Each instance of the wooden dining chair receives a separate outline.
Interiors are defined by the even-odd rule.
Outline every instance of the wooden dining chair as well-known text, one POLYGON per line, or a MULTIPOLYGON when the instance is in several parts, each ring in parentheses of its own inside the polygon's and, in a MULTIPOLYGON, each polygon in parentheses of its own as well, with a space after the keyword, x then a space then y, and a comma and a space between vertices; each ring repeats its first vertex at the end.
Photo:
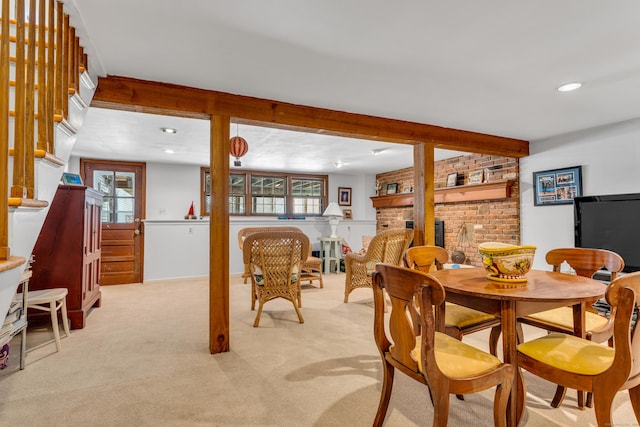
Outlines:
MULTIPOLYGON (((562 264, 566 262, 579 276, 591 277, 600 269, 604 267, 611 273, 611 280, 615 280, 617 274, 624 269, 624 261, 617 253, 601 249, 579 248, 559 248, 550 250, 546 255, 546 262, 551 265, 554 272, 560 272, 562 264)), ((552 332, 573 333, 574 329, 573 307, 562 307, 532 314, 517 320, 522 323, 538 327, 552 332)), ((585 332, 594 331, 602 328, 608 323, 608 319, 600 315, 592 307, 587 307, 585 314, 585 332)), ((566 388, 559 386, 551 403, 552 407, 558 407, 564 398, 566 392, 566 388)), ((584 407, 584 394, 578 391, 578 407, 584 407)), ((587 397, 587 406, 590 406, 590 397, 587 397)))
POLYGON ((251 309, 255 310, 255 301, 259 303, 258 311, 254 323, 254 327, 258 327, 263 307, 266 302, 276 298, 282 298, 292 302, 300 323, 305 323, 300 311, 301 303, 300 281, 301 277, 302 265, 308 254, 309 246, 309 240, 304 233, 297 231, 285 231, 275 230, 252 233, 247 236, 243 245, 243 260, 249 267, 252 284, 252 296, 251 309))
POLYGON ((523 343, 518 346, 518 360, 519 366, 540 377, 563 386, 592 393, 597 424, 601 427, 614 425, 612 421, 612 404, 617 391, 628 390, 636 420, 640 423, 640 340, 637 323, 632 324, 633 313, 638 304, 637 298, 640 294, 640 271, 616 278, 607 288, 606 299, 612 308, 610 317, 612 321, 609 335, 613 337, 613 347, 608 346, 568 334, 555 332, 534 340, 523 343))
MULTIPOLYGON (((462 340, 463 336, 475 332, 489 328, 492 328, 492 334, 500 335, 501 331, 501 318, 476 310, 456 304, 447 302, 445 312, 445 332, 449 335, 457 339, 462 340)), ((405 263, 408 268, 419 270, 427 273, 433 270, 442 270, 444 265, 449 259, 449 254, 447 250, 438 246, 425 245, 423 246, 415 246, 408 249, 405 258, 405 263)), ((496 355, 496 348, 497 340, 490 339, 490 350, 491 354, 496 355)))
POLYGON ((434 408, 433 426, 447 426, 450 394, 468 394, 496 387, 493 409, 494 425, 506 426, 506 410, 513 379, 513 366, 502 362, 494 356, 436 330, 433 308, 445 300, 445 292, 442 284, 427 274, 420 271, 388 264, 378 264, 373 275, 374 313, 374 336, 383 364, 383 381, 378 408, 373 426, 381 426, 385 419, 392 391, 395 369, 428 387, 434 408), (420 328, 413 327, 414 318, 409 314, 415 297, 420 300, 420 328), (390 313, 385 315, 385 290, 390 300, 390 313), (421 334, 416 335, 418 328, 421 334))

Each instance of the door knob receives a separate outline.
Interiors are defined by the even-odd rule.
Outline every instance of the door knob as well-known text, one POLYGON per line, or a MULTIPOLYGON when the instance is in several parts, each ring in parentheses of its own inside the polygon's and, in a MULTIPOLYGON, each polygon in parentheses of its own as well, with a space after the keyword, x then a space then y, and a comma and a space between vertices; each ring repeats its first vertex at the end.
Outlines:
POLYGON ((140 235, 140 230, 136 229, 135 231, 134 229, 134 234, 136 235, 140 235))

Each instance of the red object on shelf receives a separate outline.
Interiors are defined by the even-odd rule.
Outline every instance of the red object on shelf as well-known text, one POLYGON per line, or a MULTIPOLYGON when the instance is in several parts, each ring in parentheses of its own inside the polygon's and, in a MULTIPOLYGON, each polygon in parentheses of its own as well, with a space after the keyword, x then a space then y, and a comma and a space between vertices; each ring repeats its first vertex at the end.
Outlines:
POLYGON ((188 215, 190 216, 194 216, 194 205, 192 201, 190 208, 189 209, 188 215))

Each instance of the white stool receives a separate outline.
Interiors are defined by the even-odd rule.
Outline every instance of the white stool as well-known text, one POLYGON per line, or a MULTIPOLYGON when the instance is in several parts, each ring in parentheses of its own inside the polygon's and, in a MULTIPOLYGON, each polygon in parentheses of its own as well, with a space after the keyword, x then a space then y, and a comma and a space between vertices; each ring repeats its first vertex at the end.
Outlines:
POLYGON ((68 293, 68 289, 64 288, 54 288, 51 289, 28 291, 27 298, 27 307, 30 308, 50 312, 52 325, 57 351, 61 351, 60 335, 57 316, 58 309, 60 309, 62 316, 64 330, 67 337, 70 336, 69 325, 66 307, 66 297, 68 293))

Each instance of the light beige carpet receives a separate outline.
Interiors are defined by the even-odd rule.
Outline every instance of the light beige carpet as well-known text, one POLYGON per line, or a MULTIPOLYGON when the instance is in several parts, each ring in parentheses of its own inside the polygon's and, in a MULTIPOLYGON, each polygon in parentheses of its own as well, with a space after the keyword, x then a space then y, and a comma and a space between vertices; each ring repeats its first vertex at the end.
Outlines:
MULTIPOLYGON (((381 364, 372 333, 372 298, 369 290, 354 290, 349 304, 343 304, 344 274, 325 276, 325 289, 305 286, 302 298, 305 323, 299 325, 291 303, 278 300, 266 304, 259 329, 252 327, 255 315, 250 309, 249 285, 243 285, 239 277, 234 277, 230 286, 230 352, 214 355, 208 353, 208 283, 206 279, 177 280, 131 285, 103 287, 103 306, 90 312, 85 329, 72 331, 71 337, 62 339, 62 352, 56 354, 51 332, 43 328, 29 330, 27 364, 23 372, 18 369, 18 339, 13 340, 9 367, 0 373, 0 425, 15 426, 371 426, 377 408, 381 378, 381 364)), ((523 424, 529 426, 567 425, 584 427, 596 424, 592 409, 581 411, 575 408, 575 392, 570 390, 561 409, 550 408, 548 403, 556 387, 552 384, 527 375, 528 399, 523 424)), ((431 426, 432 407, 425 387, 397 373, 386 426, 431 426)), ((492 392, 466 396, 464 402, 451 397, 450 426, 492 426, 492 392)), ((626 392, 621 392, 615 402, 614 424, 622 426, 637 425, 626 392)), ((479 333, 465 337, 465 341, 486 348, 489 334, 479 333)), ((530 336, 540 332, 526 329, 525 334, 530 336)))

